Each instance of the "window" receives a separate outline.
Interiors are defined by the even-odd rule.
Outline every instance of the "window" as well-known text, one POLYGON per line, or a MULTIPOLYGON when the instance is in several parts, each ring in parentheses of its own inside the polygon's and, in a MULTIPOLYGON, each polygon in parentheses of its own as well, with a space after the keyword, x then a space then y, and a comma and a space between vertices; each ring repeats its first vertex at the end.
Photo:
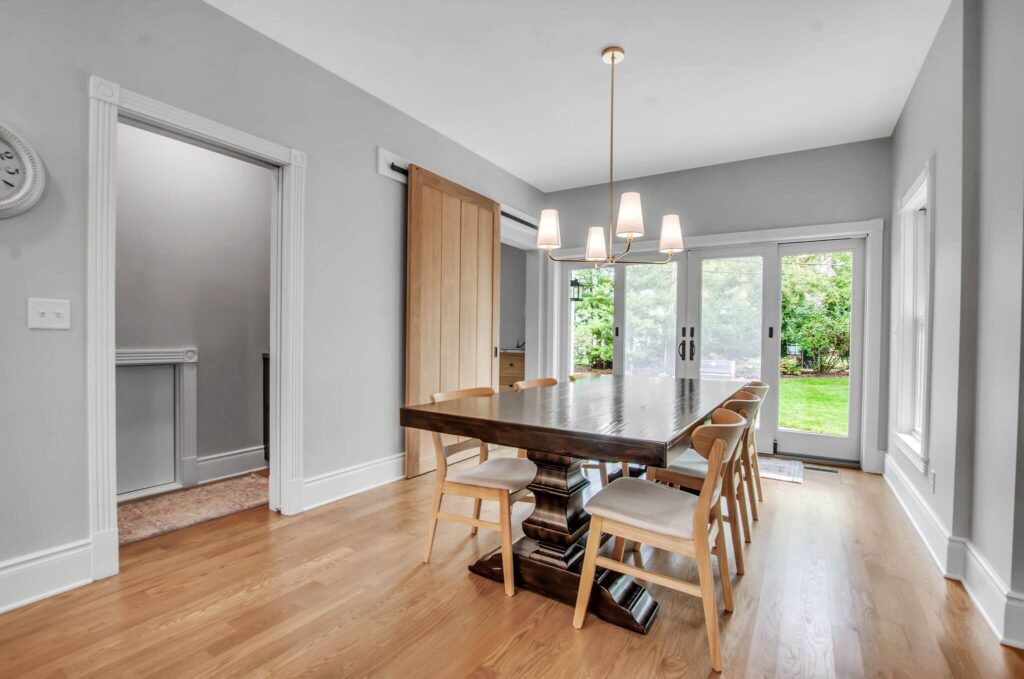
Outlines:
POLYGON ((927 467, 926 439, 929 396, 929 362, 931 332, 930 315, 932 239, 928 208, 928 176, 927 171, 915 183, 901 202, 898 239, 895 243, 893 317, 895 333, 892 365, 895 372, 895 419, 894 444, 923 472, 927 467))

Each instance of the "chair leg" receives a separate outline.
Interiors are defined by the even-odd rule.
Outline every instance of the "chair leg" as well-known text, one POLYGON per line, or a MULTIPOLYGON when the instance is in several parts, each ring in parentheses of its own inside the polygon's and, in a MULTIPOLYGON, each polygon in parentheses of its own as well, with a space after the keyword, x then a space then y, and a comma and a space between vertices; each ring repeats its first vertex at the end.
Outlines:
POLYGON ((515 583, 512 540, 511 535, 511 508, 509 498, 509 493, 506 491, 501 494, 499 501, 499 508, 501 528, 501 544, 504 587, 506 595, 510 597, 515 595, 515 583))
POLYGON ((528 457, 527 450, 525 449, 520 448, 517 453, 517 457, 523 459, 527 459, 528 457))
POLYGON ((750 460, 749 450, 748 448, 741 457, 748 494, 749 500, 749 508, 753 521, 759 520, 757 502, 755 496, 755 489, 752 468, 750 460))
POLYGON ((710 651, 712 668, 717 672, 722 672, 722 663, 718 624, 718 614, 710 555, 707 546, 703 550, 698 547, 697 562, 699 578, 710 651))
POLYGON ((715 548, 719 569, 720 577, 722 581, 723 597, 725 610, 731 612, 733 609, 733 595, 724 532, 725 528, 721 513, 721 506, 719 505, 715 511, 715 517, 718 527, 718 532, 716 538, 715 548))
POLYGON ((626 539, 616 536, 614 541, 613 558, 617 561, 622 561, 624 556, 626 539))
POLYGON ((631 474, 630 473, 630 467, 628 463, 621 463, 622 478, 630 478, 631 474))
POLYGON ((758 500, 763 503, 764 500, 759 467, 759 458, 757 452, 756 440, 752 432, 751 437, 751 457, 753 474, 757 492, 758 500))
POLYGON ((433 496, 428 524, 427 538, 426 543, 423 560, 424 563, 429 563, 438 519, 437 519, 441 504, 442 498, 442 488, 440 484, 436 484, 433 496))
POLYGON ((582 628, 586 614, 593 585, 596 569, 596 561, 601 541, 601 527, 603 522, 600 517, 593 517, 591 521, 580 579, 579 589, 574 613, 573 626, 577 629, 582 628))
POLYGON ((599 462, 599 471, 601 482, 602 487, 607 487, 609 483, 607 467, 607 464, 603 462, 599 462))
POLYGON ((725 500, 730 519, 729 522, 732 542, 735 558, 737 575, 742 575, 744 572, 744 559, 742 549, 742 540, 740 524, 740 517, 735 489, 735 472, 730 472, 727 476, 727 481, 725 484, 725 500))
POLYGON ((751 534, 750 523, 748 513, 746 488, 738 466, 737 467, 737 473, 733 480, 735 487, 735 494, 738 500, 740 517, 743 529, 745 542, 751 543, 751 534))
MULTIPOLYGON (((479 519, 481 510, 482 500, 479 498, 474 498, 473 516, 475 519, 479 519)), ((478 531, 478 526, 471 526, 471 535, 477 535, 478 531)))

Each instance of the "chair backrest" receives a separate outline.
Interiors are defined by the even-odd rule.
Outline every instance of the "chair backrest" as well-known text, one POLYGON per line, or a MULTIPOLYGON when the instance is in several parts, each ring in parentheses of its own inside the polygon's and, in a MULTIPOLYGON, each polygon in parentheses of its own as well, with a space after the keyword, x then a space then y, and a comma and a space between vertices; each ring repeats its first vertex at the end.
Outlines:
POLYGON ((744 388, 744 391, 751 393, 763 400, 768 392, 770 387, 766 383, 757 380, 749 382, 744 388))
POLYGON ((718 506, 723 483, 723 471, 729 457, 737 448, 748 421, 736 411, 718 407, 712 414, 712 423, 698 427, 691 436, 691 447, 708 460, 708 469, 698 499, 693 518, 693 536, 707 535, 707 528, 713 508, 718 506))
MULTIPOLYGON (((762 403, 762 399, 752 393, 744 390, 736 393, 731 400, 727 401, 722 407, 737 413, 743 417, 747 422, 744 432, 744 437, 753 425, 755 421, 762 403)), ((729 457, 731 459, 737 455, 742 448, 738 444, 733 452, 729 457)))
POLYGON ((762 404, 764 404, 764 394, 768 392, 768 388, 766 384, 763 389, 751 384, 744 386, 742 391, 737 391, 735 395, 725 404, 725 408, 738 413, 746 419, 746 430, 751 431, 757 423, 762 404))
POLYGON ((742 451, 745 443, 751 440, 750 436, 758 419, 758 414, 764 401, 761 397, 745 390, 752 387, 747 386, 743 391, 738 391, 727 401, 724 407, 743 416, 746 421, 746 426, 732 458, 737 458, 742 451))
POLYGON ((518 381, 513 384, 513 391, 521 391, 532 388, 554 386, 558 384, 557 379, 548 377, 518 381))
POLYGON ((570 382, 576 382, 582 380, 600 377, 604 375, 604 373, 596 373, 591 372, 587 373, 581 373, 570 375, 570 382))
MULTIPOLYGON (((486 443, 477 439, 469 439, 446 445, 444 444, 440 432, 431 432, 434 445, 437 464, 438 480, 443 481, 446 475, 447 467, 447 459, 453 455, 475 447, 479 447, 482 460, 486 457, 488 449, 486 443)), ((464 398, 479 397, 489 397, 495 394, 494 389, 489 387, 475 387, 446 392, 439 392, 431 395, 431 402, 435 404, 464 398)))

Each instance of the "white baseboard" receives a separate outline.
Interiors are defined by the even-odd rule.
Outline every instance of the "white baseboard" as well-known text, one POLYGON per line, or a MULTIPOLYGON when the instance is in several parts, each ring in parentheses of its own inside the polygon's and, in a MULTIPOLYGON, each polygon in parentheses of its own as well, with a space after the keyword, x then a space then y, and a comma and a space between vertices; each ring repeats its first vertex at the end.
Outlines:
POLYGON ((8 611, 60 593, 91 582, 93 572, 91 539, 84 539, 0 562, 0 613, 8 611))
POLYGON ((1024 648, 1024 595, 1011 590, 971 542, 963 538, 952 536, 896 463, 887 458, 883 476, 924 542, 944 577, 959 580, 1000 643, 1018 648, 1024 648))
POLYGON ((950 571, 948 555, 951 533, 923 498, 897 463, 887 456, 884 465, 883 476, 907 515, 921 537, 943 576, 959 580, 961 573, 950 571))
POLYGON ((204 456, 197 458, 197 477, 198 483, 205 483, 265 468, 268 464, 264 458, 264 445, 260 445, 247 448, 204 456))
POLYGON ((302 490, 303 510, 308 510, 404 478, 404 453, 395 455, 309 478, 304 481, 302 490))
POLYGON ((952 538, 962 543, 965 554, 965 570, 962 582, 969 595, 978 607, 983 617, 1001 643, 1018 648, 1024 648, 1024 596, 1011 590, 971 542, 957 538, 952 538))

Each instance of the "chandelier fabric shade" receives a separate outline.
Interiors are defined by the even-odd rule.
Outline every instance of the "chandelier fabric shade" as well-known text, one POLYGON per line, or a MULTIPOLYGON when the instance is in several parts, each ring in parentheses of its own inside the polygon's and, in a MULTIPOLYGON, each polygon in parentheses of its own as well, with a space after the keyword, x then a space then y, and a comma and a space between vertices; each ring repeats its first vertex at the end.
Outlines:
POLYGON ((607 251, 605 245, 605 240, 604 228, 600 226, 591 226, 588 231, 588 236, 585 254, 585 260, 589 262, 604 262, 607 258, 607 251))
POLYGON ((636 192, 626 192, 621 195, 616 230, 616 236, 624 238, 638 238, 644 235, 643 219, 640 194, 636 192))
POLYGON ((644 237, 643 213, 640 194, 636 192, 625 192, 621 194, 617 219, 614 223, 615 235, 626 240, 626 246, 620 253, 614 253, 612 239, 614 196, 614 172, 615 68, 624 58, 625 52, 621 47, 614 46, 603 49, 602 60, 611 66, 608 202, 608 226, 589 226, 584 257, 555 257, 551 252, 561 247, 558 210, 545 208, 541 213, 536 243, 537 247, 546 250, 549 259, 558 262, 589 262, 599 268, 616 264, 664 264, 669 262, 676 253, 683 251, 683 240, 679 216, 675 214, 663 216, 658 251, 666 256, 660 260, 626 260, 626 255, 630 252, 634 239, 644 237))
POLYGON ((675 214, 663 215, 659 245, 659 252, 666 254, 672 254, 683 251, 684 248, 680 221, 679 216, 675 214))
POLYGON ((537 247, 550 250, 557 249, 561 247, 558 211, 554 209, 544 209, 541 213, 539 227, 538 225, 537 247))

